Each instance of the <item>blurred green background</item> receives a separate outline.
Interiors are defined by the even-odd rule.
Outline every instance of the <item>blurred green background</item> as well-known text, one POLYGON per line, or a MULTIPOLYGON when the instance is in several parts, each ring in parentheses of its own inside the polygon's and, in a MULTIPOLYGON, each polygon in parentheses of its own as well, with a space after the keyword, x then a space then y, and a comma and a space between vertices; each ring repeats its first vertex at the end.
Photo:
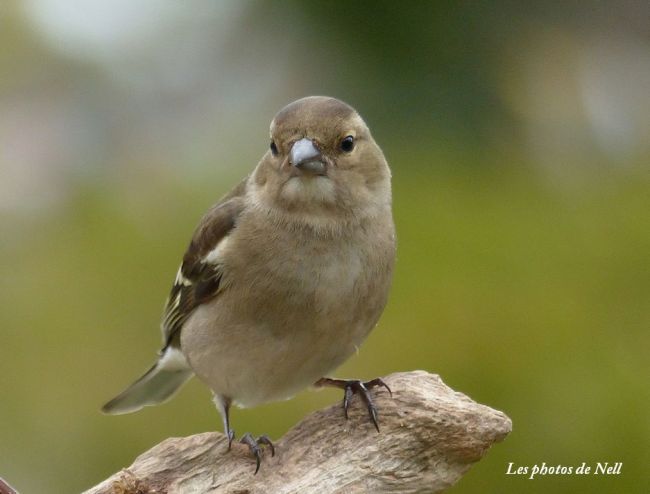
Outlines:
MULTIPOLYGON (((372 377, 402 370, 423 369, 440 374, 450 386, 509 414, 515 426, 511 435, 477 464, 451 492, 610 493, 650 492, 650 363, 650 39, 648 2, 407 2, 117 1, 13 0, 0 6, 0 376, 0 474, 23 493, 78 493, 132 462, 136 455, 166 438, 222 428, 207 390, 194 380, 171 403, 123 417, 102 416, 98 407, 149 366, 160 344, 158 325, 163 303, 187 242, 202 212, 253 167, 268 145, 268 123, 278 108, 309 93, 337 96, 358 108, 392 164, 399 248, 393 291, 383 318, 358 355, 337 372, 341 376, 372 377), (505 475, 508 463, 578 465, 584 461, 624 462, 619 477, 552 476, 529 479, 505 475)), ((304 392, 291 401, 233 412, 235 430, 280 436, 309 412, 340 399, 338 391, 304 392)))

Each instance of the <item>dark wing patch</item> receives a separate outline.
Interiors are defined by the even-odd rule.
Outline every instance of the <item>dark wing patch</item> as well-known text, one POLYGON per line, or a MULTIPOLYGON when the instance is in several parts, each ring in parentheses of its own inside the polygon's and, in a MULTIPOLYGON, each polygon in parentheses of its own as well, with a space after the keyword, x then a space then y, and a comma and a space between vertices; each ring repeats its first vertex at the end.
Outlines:
POLYGON ((192 277, 185 277, 183 274, 185 263, 179 269, 179 274, 172 288, 166 303, 162 324, 165 341, 165 349, 178 336, 183 325, 195 308, 207 301, 217 294, 221 277, 218 265, 203 264, 194 268, 192 277))
POLYGON ((202 219, 194 234, 187 251, 184 256, 165 306, 162 325, 164 344, 163 350, 171 344, 177 345, 182 327, 194 310, 200 305, 210 300, 218 294, 222 273, 218 260, 207 261, 206 257, 211 252, 226 238, 228 234, 235 226, 237 217, 243 209, 243 200, 241 196, 228 196, 225 201, 219 203, 211 208, 202 219))

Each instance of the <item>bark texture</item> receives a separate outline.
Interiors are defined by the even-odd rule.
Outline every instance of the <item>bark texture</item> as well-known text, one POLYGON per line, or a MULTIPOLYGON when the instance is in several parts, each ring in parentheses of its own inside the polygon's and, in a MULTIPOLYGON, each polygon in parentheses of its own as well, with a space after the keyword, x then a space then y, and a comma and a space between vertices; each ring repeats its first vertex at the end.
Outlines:
POLYGON ((246 446, 234 442, 232 451, 227 452, 227 440, 222 433, 210 432, 183 438, 167 439, 138 457, 132 465, 87 491, 86 494, 220 493, 239 494, 277 493, 431 493, 443 491, 458 481, 467 470, 485 454, 491 445, 504 439, 511 430, 511 421, 505 414, 478 403, 446 386, 438 376, 421 371, 391 374, 384 379, 393 391, 392 399, 386 390, 377 387, 372 390, 379 413, 380 434, 375 431, 361 398, 354 395, 346 422, 340 403, 311 414, 276 442, 275 458, 266 450, 259 474, 253 475, 255 463, 246 446))

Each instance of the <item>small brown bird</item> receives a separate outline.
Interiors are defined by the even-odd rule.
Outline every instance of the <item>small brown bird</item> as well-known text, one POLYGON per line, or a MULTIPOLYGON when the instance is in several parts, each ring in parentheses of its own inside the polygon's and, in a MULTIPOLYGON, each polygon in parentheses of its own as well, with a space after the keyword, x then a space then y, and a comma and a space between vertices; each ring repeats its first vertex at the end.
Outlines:
MULTIPOLYGON (((156 364, 136 382, 102 408, 105 413, 122 414, 164 402, 195 373, 212 391, 231 445, 235 432, 230 428, 229 411, 232 404, 248 407, 270 401, 286 399, 310 385, 339 387, 345 390, 344 405, 346 418, 349 400, 355 392, 360 394, 378 431, 377 413, 368 389, 379 385, 388 388, 379 378, 367 382, 324 378, 352 355, 376 324, 387 302, 395 254, 395 236, 391 208, 391 172, 382 152, 359 114, 347 104, 330 97, 306 97, 284 107, 270 123, 271 144, 254 171, 203 216, 184 256, 166 304, 162 324, 164 345, 156 364)), ((260 466, 260 445, 274 446, 265 435, 256 439, 246 433, 241 441, 249 446, 260 466)))

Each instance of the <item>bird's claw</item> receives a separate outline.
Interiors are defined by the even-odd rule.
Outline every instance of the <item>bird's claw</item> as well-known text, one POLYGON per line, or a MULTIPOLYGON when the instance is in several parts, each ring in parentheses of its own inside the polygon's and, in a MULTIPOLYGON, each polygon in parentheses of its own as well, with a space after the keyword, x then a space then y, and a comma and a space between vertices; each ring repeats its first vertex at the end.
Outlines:
POLYGON ((275 454, 274 446, 270 439, 265 435, 260 436, 256 439, 249 433, 247 433, 240 439, 240 443, 247 445, 254 456, 256 461, 256 468, 254 474, 257 474, 260 468, 261 462, 261 446, 267 446, 270 448, 272 458, 275 454))
POLYGON ((378 417, 377 410, 369 390, 375 387, 385 387, 392 397, 392 391, 388 385, 380 378, 373 379, 369 381, 364 382, 360 380, 347 380, 326 378, 322 378, 316 384, 320 386, 332 386, 342 388, 344 391, 343 406, 345 417, 348 420, 348 411, 351 398, 355 393, 359 394, 366 405, 371 419, 378 433, 379 432, 378 417))
POLYGON ((228 443, 228 449, 230 452, 232 443, 235 437, 235 431, 232 429, 228 429, 227 433, 228 443))

